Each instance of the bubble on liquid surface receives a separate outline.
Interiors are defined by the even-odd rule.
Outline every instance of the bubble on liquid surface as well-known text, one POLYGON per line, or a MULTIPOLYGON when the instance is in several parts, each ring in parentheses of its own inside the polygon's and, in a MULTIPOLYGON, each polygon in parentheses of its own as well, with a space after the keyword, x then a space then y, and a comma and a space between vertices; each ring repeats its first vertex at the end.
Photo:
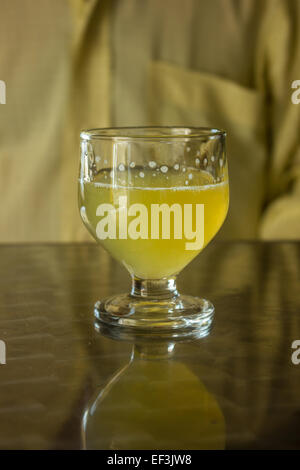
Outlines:
POLYGON ((191 150, 191 148, 189 147, 187 147, 187 152, 190 152, 191 150))
POLYGON ((206 166, 207 166, 208 161, 206 157, 205 157, 203 161, 203 165, 206 166))
POLYGON ((199 165, 200 164, 200 160, 201 159, 197 158, 195 160, 196 165, 199 165))
POLYGON ((139 175, 141 178, 144 178, 144 173, 142 172, 140 172, 139 175))
POLYGON ((157 165, 155 161, 150 161, 149 163, 149 167, 153 169, 156 168, 157 165))
POLYGON ((108 163, 106 159, 104 160, 104 164, 107 164, 108 163))
POLYGON ((177 170, 179 169, 179 164, 176 163, 174 166, 174 169, 177 170))
POLYGON ((183 172, 186 172, 186 168, 184 166, 182 169, 183 172))
POLYGON ((168 171, 168 166, 164 165, 160 167, 160 171, 163 173, 167 173, 168 171))
POLYGON ((189 183, 188 179, 187 181, 186 179, 185 184, 188 185, 189 183))
POLYGON ((95 159, 96 162, 100 162, 101 158, 100 156, 96 156, 95 159))
POLYGON ((213 156, 211 156, 211 161, 214 162, 215 161, 215 157, 213 156))
POLYGON ((135 162, 131 162, 129 166, 131 167, 129 168, 134 168, 135 166, 135 162))
POLYGON ((193 178, 193 174, 189 174, 188 177, 190 180, 193 178))
POLYGON ((125 168, 124 164, 121 163, 118 168, 120 169, 118 170, 122 172, 126 169, 125 168))

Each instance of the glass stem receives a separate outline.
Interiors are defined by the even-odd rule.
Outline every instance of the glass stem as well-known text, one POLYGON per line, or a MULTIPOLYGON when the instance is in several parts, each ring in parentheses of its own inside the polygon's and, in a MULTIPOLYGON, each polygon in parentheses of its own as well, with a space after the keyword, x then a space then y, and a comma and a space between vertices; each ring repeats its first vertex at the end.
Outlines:
POLYGON ((142 279, 132 276, 132 283, 131 296, 145 299, 162 300, 169 300, 175 298, 179 296, 176 285, 176 276, 160 279, 147 279, 142 279))
POLYGON ((141 343, 136 343, 133 348, 131 358, 131 362, 137 359, 148 360, 164 360, 172 358, 174 352, 175 344, 176 343, 169 341, 163 342, 141 343))

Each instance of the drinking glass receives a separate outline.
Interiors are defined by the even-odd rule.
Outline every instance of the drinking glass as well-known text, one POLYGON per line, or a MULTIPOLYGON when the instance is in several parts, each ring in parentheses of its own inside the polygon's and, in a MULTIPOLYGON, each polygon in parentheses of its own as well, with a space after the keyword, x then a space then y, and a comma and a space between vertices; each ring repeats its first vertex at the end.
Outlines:
POLYGON ((91 234, 111 255, 125 266, 132 278, 132 288, 130 294, 123 294, 97 301, 94 310, 97 320, 106 324, 131 331, 162 335, 166 332, 179 336, 188 336, 196 331, 198 336, 205 336, 210 330, 214 312, 213 304, 205 299, 179 294, 176 287, 176 276, 190 261, 198 255, 217 233, 224 221, 228 210, 229 196, 227 160, 225 150, 226 132, 216 129, 184 127, 130 127, 122 128, 92 129, 81 132, 81 152, 79 178, 79 205, 81 218, 91 234))

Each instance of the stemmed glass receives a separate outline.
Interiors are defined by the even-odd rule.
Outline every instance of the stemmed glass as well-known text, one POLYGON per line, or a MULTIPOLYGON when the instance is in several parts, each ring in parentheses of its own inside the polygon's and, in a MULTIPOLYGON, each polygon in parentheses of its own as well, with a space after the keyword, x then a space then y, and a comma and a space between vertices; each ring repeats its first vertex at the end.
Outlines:
POLYGON ((81 153, 79 177, 79 207, 82 220, 92 235, 109 253, 126 267, 132 278, 132 292, 97 301, 95 305, 95 314, 98 321, 130 331, 161 335, 172 332, 176 336, 188 336, 196 331, 198 336, 205 336, 210 330, 215 307, 208 300, 179 294, 176 287, 176 275, 194 258, 198 255, 216 234, 224 222, 228 210, 229 196, 227 161, 225 150, 226 132, 217 129, 177 127, 129 127, 123 128, 92 129, 81 132, 81 153))

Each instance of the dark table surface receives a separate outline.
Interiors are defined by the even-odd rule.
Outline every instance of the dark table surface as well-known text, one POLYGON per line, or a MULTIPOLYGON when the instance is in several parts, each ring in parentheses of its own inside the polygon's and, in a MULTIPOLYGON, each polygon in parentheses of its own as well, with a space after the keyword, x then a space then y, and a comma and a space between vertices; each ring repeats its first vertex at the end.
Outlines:
POLYGON ((130 278, 126 271, 100 248, 93 244, 41 245, 1 245, 0 253, 0 339, 6 347, 6 364, 0 365, 0 449, 74 449, 97 446, 105 449, 160 448, 225 448, 232 449, 300 448, 300 366, 292 362, 292 342, 300 339, 300 243, 214 242, 182 272, 178 280, 180 291, 209 298, 216 307, 213 331, 206 339, 177 343, 172 355, 150 351, 155 344, 135 345, 135 354, 131 356, 133 344, 108 338, 94 328, 93 305, 97 299, 130 289, 130 278), (82 431, 87 409, 94 418, 88 425, 86 434, 82 431), (97 407, 91 407, 98 395, 97 407))

